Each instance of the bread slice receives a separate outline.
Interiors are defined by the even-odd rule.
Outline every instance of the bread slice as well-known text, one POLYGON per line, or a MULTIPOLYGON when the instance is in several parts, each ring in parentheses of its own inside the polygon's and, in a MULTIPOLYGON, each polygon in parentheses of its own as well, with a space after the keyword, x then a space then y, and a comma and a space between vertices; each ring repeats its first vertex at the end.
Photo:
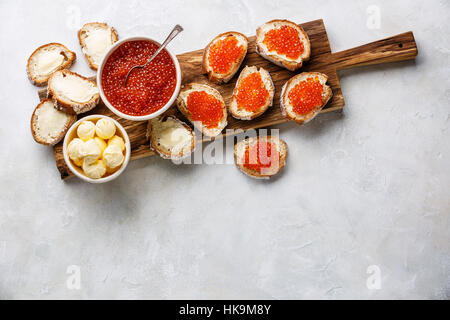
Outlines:
MULTIPOLYGON (((203 63, 202 65, 203 73, 207 73, 209 80, 215 83, 227 83, 234 75, 238 70, 240 66, 246 55, 248 47, 248 40, 246 36, 238 32, 231 31, 229 32, 223 33, 214 38, 206 47, 203 54, 203 63), (215 71, 211 65, 211 61, 210 56, 212 46, 218 42, 224 40, 229 37, 234 37, 238 40, 237 46, 243 46, 243 50, 239 56, 236 61, 233 62, 227 71, 223 72, 219 72, 215 71)), ((228 54, 224 52, 225 56, 228 54)))
POLYGON ((289 119, 293 120, 299 124, 303 124, 308 122, 314 118, 327 103, 332 96, 332 91, 330 87, 326 83, 328 79, 328 76, 322 73, 316 72, 304 72, 293 77, 286 82, 282 89, 280 100, 280 106, 282 114, 289 119), (323 87, 322 96, 322 104, 314 108, 309 112, 305 114, 299 114, 294 111, 291 103, 288 96, 290 91, 298 84, 308 79, 309 78, 317 78, 323 87))
MULTIPOLYGON (((278 173, 285 165, 286 160, 287 156, 287 144, 282 140, 276 137, 272 136, 262 136, 258 137, 251 137, 236 143, 234 150, 235 162, 238 168, 245 174, 253 178, 260 179, 268 179, 278 173), (263 171, 260 171, 246 167, 244 165, 244 161, 245 154, 247 147, 254 146, 261 142, 267 142, 272 143, 276 146, 279 153, 279 160, 278 165, 273 165, 273 167, 267 168, 263 171)), ((261 152, 264 156, 264 151, 260 151, 261 152)))
POLYGON ((27 63, 27 73, 30 80, 35 86, 43 86, 47 85, 48 80, 52 73, 59 70, 68 68, 72 65, 76 58, 76 54, 63 45, 58 43, 50 43, 37 48, 30 56, 27 63))
POLYGON ((273 103, 274 89, 274 85, 271 77, 268 71, 267 71, 261 67, 259 69, 255 66, 250 67, 246 66, 241 72, 234 88, 233 93, 232 100, 229 106, 229 111, 234 118, 244 120, 250 120, 255 118, 259 116, 265 112, 273 103), (254 73, 259 73, 265 88, 268 92, 266 102, 255 111, 249 111, 242 108, 239 109, 236 97, 240 89, 240 86, 245 78, 254 73))
POLYGON ((106 23, 91 22, 93 23, 86 23, 78 32, 78 37, 79 41, 82 51, 86 58, 91 69, 97 70, 104 56, 109 49, 114 43, 118 41, 118 36, 116 31, 113 27, 109 27, 106 23))
POLYGON ((177 99, 177 106, 181 113, 200 131, 205 135, 210 137, 214 137, 220 134, 227 124, 227 110, 223 98, 219 92, 215 89, 205 84, 192 83, 187 85, 183 86, 177 99), (191 93, 198 91, 203 91, 210 95, 214 96, 218 100, 222 103, 223 109, 223 115, 217 126, 217 127, 208 128, 207 126, 199 122, 192 119, 192 115, 188 109, 187 104, 187 98, 191 93))
POLYGON ((65 113, 56 109, 54 103, 51 99, 45 99, 36 106, 31 118, 31 130, 34 140, 39 143, 45 145, 55 145, 63 138, 67 131, 77 119, 77 116, 65 113))
POLYGON ((50 78, 48 82, 47 95, 54 100, 58 109, 71 114, 79 114, 92 110, 99 102, 100 98, 99 91, 95 82, 90 80, 89 79, 66 69, 54 73, 50 78))
POLYGON ((294 71, 302 67, 304 61, 309 60, 311 52, 310 42, 308 36, 302 27, 298 26, 296 23, 286 20, 272 20, 259 27, 256 31, 256 49, 257 53, 266 59, 276 64, 289 70, 294 71), (304 47, 303 53, 297 58, 290 58, 283 54, 280 54, 275 51, 269 51, 264 41, 266 33, 272 30, 280 28, 284 26, 291 27, 297 31, 298 36, 304 47))
POLYGON ((195 135, 193 130, 185 123, 173 116, 160 116, 148 121, 148 130, 147 134, 150 141, 150 147, 158 153, 162 158, 169 159, 181 159, 187 156, 194 150, 195 142, 195 135))

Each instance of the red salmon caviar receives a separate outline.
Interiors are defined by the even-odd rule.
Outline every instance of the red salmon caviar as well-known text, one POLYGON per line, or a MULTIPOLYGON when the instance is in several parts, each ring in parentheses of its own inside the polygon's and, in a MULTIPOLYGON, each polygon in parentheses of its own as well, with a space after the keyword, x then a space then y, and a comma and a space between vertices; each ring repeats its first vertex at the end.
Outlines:
POLYGON ((300 83, 294 86, 289 92, 288 96, 290 103, 293 107, 293 111, 298 114, 302 115, 306 114, 310 112, 315 108, 322 105, 322 98, 323 86, 320 82, 318 77, 313 78, 309 78, 300 82, 300 83))
POLYGON ((287 58, 294 59, 298 59, 304 51, 304 46, 299 37, 298 32, 296 29, 290 26, 282 26, 282 27, 270 30, 265 34, 263 42, 266 46, 269 51, 274 51, 279 54, 285 55, 287 58))
POLYGON ((212 95, 204 91, 194 91, 189 94, 186 102, 188 111, 191 113, 193 121, 199 121, 208 128, 212 128, 216 127, 222 119, 223 115, 223 103, 216 98, 212 95))
POLYGON ((129 75, 127 86, 124 85, 125 76, 132 66, 145 63, 150 56, 157 50, 159 46, 151 41, 143 40, 126 42, 119 46, 109 57, 104 66, 101 77, 102 87, 105 95, 109 102, 118 110, 123 113, 134 116, 141 116, 153 113, 162 108, 170 99, 176 87, 176 70, 175 65, 170 55, 165 49, 160 53, 156 57, 149 65, 141 69, 136 69, 129 75))
POLYGON ((209 50, 209 63, 215 73, 224 74, 228 72, 233 64, 233 63, 237 62, 242 55, 244 48, 242 45, 238 47, 238 40, 233 36, 229 36, 224 39, 215 41, 211 46, 209 50))
POLYGON ((244 109, 250 112, 254 112, 261 108, 266 102, 269 95, 268 91, 265 87, 259 72, 254 72, 245 77, 242 81, 241 79, 238 89, 238 92, 236 96, 236 101, 239 109, 244 109))
POLYGON ((254 170, 260 173, 264 169, 269 169, 278 166, 280 155, 277 149, 276 144, 266 141, 258 141, 256 144, 248 146, 246 148, 243 160, 243 166, 249 169, 254 170))

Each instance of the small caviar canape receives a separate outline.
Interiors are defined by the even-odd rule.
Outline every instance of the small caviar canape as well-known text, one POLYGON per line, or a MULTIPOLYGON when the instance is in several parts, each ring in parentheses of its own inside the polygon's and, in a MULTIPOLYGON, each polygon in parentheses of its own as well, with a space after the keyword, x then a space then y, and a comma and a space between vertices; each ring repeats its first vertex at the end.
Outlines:
POLYGON ((332 96, 332 90, 326 83, 328 79, 327 75, 317 72, 306 72, 297 75, 288 80, 283 87, 280 99, 280 105, 282 113, 288 119, 293 120, 299 124, 303 124, 313 119, 322 109, 325 106, 332 96))
POLYGON ((204 73, 207 73, 210 81, 217 83, 227 83, 234 75, 238 70, 247 53, 248 44, 248 40, 246 36, 237 32, 226 32, 215 37, 207 46, 204 50, 202 68, 204 73))

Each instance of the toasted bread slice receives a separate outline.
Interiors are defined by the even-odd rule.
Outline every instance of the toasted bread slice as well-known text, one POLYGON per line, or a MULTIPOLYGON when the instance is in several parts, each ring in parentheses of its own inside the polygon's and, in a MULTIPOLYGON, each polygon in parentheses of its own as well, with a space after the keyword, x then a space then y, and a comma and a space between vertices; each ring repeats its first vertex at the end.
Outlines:
POLYGON ((48 82, 47 95, 54 100, 58 109, 71 114, 80 114, 91 110, 97 105, 100 99, 99 91, 95 82, 90 80, 89 79, 66 69, 54 73, 50 78, 48 82))
POLYGON ((262 68, 262 67, 258 69, 255 65, 250 67, 246 66, 241 72, 235 86, 233 93, 232 100, 229 106, 229 111, 234 118, 245 120, 251 120, 261 115, 273 104, 274 88, 273 82, 269 72, 262 68), (261 102, 260 94, 268 94, 263 105, 261 102), (242 95, 240 99, 244 99, 244 105, 238 104, 238 95, 242 95), (254 81, 262 82, 262 86, 258 87, 254 87, 254 81), (252 76, 252 79, 247 77, 252 76), (257 76, 254 79, 253 76, 257 76), (245 81, 246 78, 249 81, 245 81), (254 104, 260 104, 262 105, 256 105, 254 104))
POLYGON ((192 83, 187 85, 183 86, 177 99, 177 106, 181 113, 200 131, 205 135, 210 137, 214 137, 220 134, 227 124, 227 110, 223 98, 219 92, 215 89, 207 85, 194 83, 192 83), (221 103, 222 107, 222 116, 216 126, 209 126, 193 119, 193 116, 189 110, 187 102, 189 95, 194 92, 204 92, 211 95, 221 103))
POLYGON ((56 109, 54 103, 51 99, 45 99, 36 106, 31 118, 31 130, 34 140, 39 143, 45 145, 55 145, 63 138, 67 131, 77 119, 77 116, 65 113, 56 109))
POLYGON ((173 116, 160 116, 148 121, 148 130, 147 134, 150 141, 151 148, 157 152, 162 157, 166 159, 181 159, 190 154, 194 150, 195 142, 195 135, 193 130, 185 123, 173 116))
POLYGON ((247 53, 248 45, 248 40, 246 36, 238 32, 231 31, 229 32, 223 33, 214 38, 207 46, 204 50, 203 57, 203 63, 202 65, 203 73, 207 73, 209 80, 215 83, 227 83, 234 75, 238 70, 247 53), (236 38, 237 42, 235 46, 231 44, 224 49, 223 47, 219 47, 220 43, 231 40, 236 38), (243 48, 239 50, 235 49, 241 47, 243 48), (231 53, 230 50, 234 50, 231 53))
POLYGON ((27 63, 27 73, 30 80, 35 86, 46 86, 49 78, 55 71, 68 68, 72 65, 76 58, 76 54, 63 45, 58 43, 50 43, 37 48, 30 56, 27 63))
MULTIPOLYGON (((260 179, 268 179, 278 173, 285 164, 287 156, 287 144, 282 140, 273 136, 262 136, 258 137, 251 137, 236 143, 234 150, 235 162, 239 169, 245 174, 253 178, 260 179), (261 158, 267 157, 267 159, 259 162, 270 161, 270 167, 260 169, 252 168, 247 166, 245 158, 246 149, 249 148, 249 157, 247 161, 253 161, 256 163, 260 157, 257 153, 261 153, 261 158), (264 143, 267 142, 275 145, 279 155, 278 162, 273 162, 266 150, 262 148, 261 149, 257 148, 257 143, 264 143)), ((273 151, 270 155, 274 155, 273 151)))
POLYGON ((299 124, 303 124, 313 119, 328 102, 332 96, 332 91, 330 87, 326 83, 328 79, 328 76, 322 73, 316 72, 304 72, 293 77, 286 82, 282 89, 280 100, 280 107, 283 115, 289 119, 293 120, 299 124), (319 81, 323 88, 322 91, 321 98, 320 96, 321 103, 313 108, 307 113, 300 114, 295 111, 293 106, 289 98, 289 93, 296 85, 308 80, 309 78, 315 81, 319 81))
POLYGON ((86 23, 78 32, 78 37, 79 41, 82 51, 86 58, 88 62, 91 69, 97 70, 105 54, 114 43, 118 41, 118 36, 116 30, 112 27, 110 27, 105 23, 92 22, 94 23, 86 23))
POLYGON ((299 26, 293 22, 286 20, 272 20, 259 27, 256 31, 256 49, 257 53, 266 59, 276 64, 289 70, 294 71, 302 67, 304 61, 309 60, 311 52, 310 42, 308 36, 301 26, 299 26), (280 53, 276 51, 277 41, 276 42, 277 37, 284 37, 288 37, 288 39, 281 38, 279 42, 285 46, 287 42, 292 48, 300 41, 303 46, 303 52, 298 52, 299 54, 297 57, 297 52, 289 53, 289 57, 285 52, 280 53), (266 35, 269 31, 270 38, 274 39, 265 41, 266 35), (281 33, 280 29, 286 32, 281 33), (293 28, 294 32, 291 32, 293 28))

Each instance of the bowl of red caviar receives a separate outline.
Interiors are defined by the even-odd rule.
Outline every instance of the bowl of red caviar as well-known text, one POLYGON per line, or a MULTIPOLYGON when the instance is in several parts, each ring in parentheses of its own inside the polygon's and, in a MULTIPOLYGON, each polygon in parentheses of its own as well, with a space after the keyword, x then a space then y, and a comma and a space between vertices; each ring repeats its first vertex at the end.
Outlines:
POLYGON ((144 121, 157 117, 168 109, 175 101, 179 93, 181 84, 181 71, 179 63, 175 55, 165 48, 144 68, 135 69, 130 75, 126 87, 124 82, 127 72, 135 65, 143 65, 161 45, 151 38, 141 36, 125 38, 115 43, 104 56, 97 73, 97 82, 102 100, 109 109, 118 116, 125 119, 137 121, 144 121))

